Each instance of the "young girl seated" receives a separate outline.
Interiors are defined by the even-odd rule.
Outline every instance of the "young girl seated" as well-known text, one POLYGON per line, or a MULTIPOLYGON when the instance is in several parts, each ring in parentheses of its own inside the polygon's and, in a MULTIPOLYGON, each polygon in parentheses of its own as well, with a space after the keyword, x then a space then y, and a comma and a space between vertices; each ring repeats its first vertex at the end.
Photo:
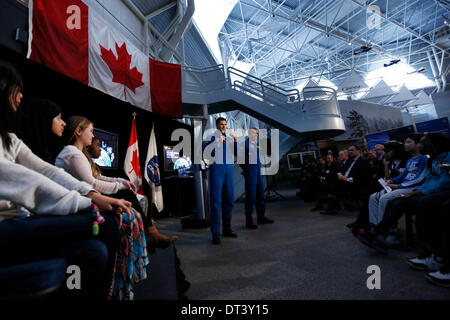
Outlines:
MULTIPOLYGON (((22 79, 14 68, 8 64, 0 62, 0 250, 2 254, 2 263, 7 261, 9 265, 38 260, 44 258, 57 257, 67 248, 78 242, 93 238, 101 240, 106 246, 108 251, 108 270, 112 271, 113 266, 112 262, 118 247, 118 238, 119 232, 114 212, 129 212, 132 205, 128 201, 106 197, 97 192, 87 183, 78 181, 68 174, 37 157, 16 135, 8 132, 8 119, 19 107, 22 96, 22 79), (92 231, 98 217, 96 207, 110 212, 101 213, 105 221, 99 225, 98 236, 92 231)), ((109 274, 97 276, 102 286, 107 287, 109 274)))
MULTIPOLYGON (((127 297, 132 295, 133 278, 138 281, 146 278, 145 267, 148 264, 146 246, 152 246, 168 247, 176 238, 169 238, 160 234, 149 220, 150 227, 146 229, 140 212, 144 212, 135 196, 136 187, 133 183, 127 180, 119 178, 111 178, 103 176, 93 162, 86 148, 92 144, 93 134, 93 123, 84 117, 74 116, 67 119, 67 124, 63 136, 65 146, 56 159, 55 165, 62 168, 77 178, 88 183, 101 192, 116 197, 123 197, 132 202, 134 210, 133 211, 134 220, 128 221, 132 231, 129 235, 131 237, 123 237, 124 246, 133 250, 125 254, 125 256, 119 258, 133 261, 134 268, 134 278, 128 267, 117 274, 117 285, 114 289, 113 296, 117 293, 121 296, 123 294, 127 297), (147 243, 145 233, 146 231, 149 239, 147 243), (122 276, 126 271, 128 275, 125 277, 122 276)), ((118 263, 125 267, 128 263, 118 263)))

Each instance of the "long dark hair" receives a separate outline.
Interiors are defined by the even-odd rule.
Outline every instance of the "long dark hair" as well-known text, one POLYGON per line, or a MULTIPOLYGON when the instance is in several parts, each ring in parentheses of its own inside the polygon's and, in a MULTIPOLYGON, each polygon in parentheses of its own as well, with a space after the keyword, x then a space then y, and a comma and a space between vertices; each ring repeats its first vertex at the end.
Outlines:
POLYGON ((57 154, 58 154, 61 142, 59 138, 52 131, 53 119, 63 112, 61 108, 54 102, 46 99, 34 98, 25 101, 21 107, 24 115, 24 122, 22 130, 22 135, 21 139, 27 144, 34 154, 38 156, 42 159, 53 164, 57 154))
POLYGON ((6 62, 0 60, 0 135, 5 149, 8 150, 11 144, 11 139, 8 134, 9 128, 9 122, 14 111, 11 104, 14 97, 22 90, 23 86, 23 82, 21 76, 13 66, 6 62))
POLYGON ((409 155, 408 154, 404 148, 404 144, 400 142, 395 140, 387 141, 384 145, 384 151, 386 155, 389 151, 393 151, 392 161, 393 160, 404 160, 408 159, 409 155))

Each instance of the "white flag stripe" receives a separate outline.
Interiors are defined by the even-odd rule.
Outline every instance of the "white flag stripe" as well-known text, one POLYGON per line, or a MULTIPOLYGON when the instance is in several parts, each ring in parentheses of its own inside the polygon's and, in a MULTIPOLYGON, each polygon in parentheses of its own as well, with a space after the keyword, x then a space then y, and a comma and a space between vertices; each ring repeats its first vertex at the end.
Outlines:
MULTIPOLYGON (((139 191, 140 186, 142 182, 137 175, 133 167, 132 166, 133 152, 137 150, 138 152, 138 143, 136 140, 136 143, 135 143, 129 147, 128 147, 125 159, 124 166, 124 170, 131 182, 133 182, 139 191)), ((139 151, 137 154, 139 158, 139 151)))
MULTIPOLYGON (((144 175, 145 178, 149 184, 152 190, 152 203, 154 203, 159 213, 162 211, 164 207, 163 201, 162 186, 156 186, 154 182, 153 183, 148 175, 147 168, 149 163, 153 157, 158 156, 155 135, 154 130, 154 126, 153 126, 149 142, 149 144, 145 163, 146 165, 144 175)), ((160 172, 158 167, 157 170, 157 176, 160 177, 160 172)))
POLYGON ((128 41, 123 35, 110 25, 100 16, 93 10, 89 10, 89 85, 115 97, 147 110, 151 111, 150 92, 149 63, 149 58, 128 41), (129 69, 136 67, 139 72, 142 73, 142 81, 144 85, 135 89, 136 94, 130 89, 122 84, 112 82, 113 74, 106 62, 102 59, 100 45, 107 50, 111 49, 117 59, 116 43, 120 48, 126 42, 127 53, 132 57, 129 69), (124 88, 126 93, 126 98, 124 92, 124 88))

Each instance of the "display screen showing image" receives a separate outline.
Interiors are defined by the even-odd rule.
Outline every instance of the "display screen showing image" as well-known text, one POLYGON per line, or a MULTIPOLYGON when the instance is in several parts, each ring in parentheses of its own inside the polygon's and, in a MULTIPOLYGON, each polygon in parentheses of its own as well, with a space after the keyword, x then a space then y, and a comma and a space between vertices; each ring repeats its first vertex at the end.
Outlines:
POLYGON ((98 129, 94 129, 94 136, 100 140, 100 151, 101 153, 99 158, 93 160, 97 165, 103 168, 107 168, 118 169, 118 151, 117 153, 118 147, 118 135, 105 131, 98 129))
POLYGON ((188 169, 190 168, 192 163, 191 163, 190 159, 182 156, 180 156, 179 152, 174 151, 172 147, 168 146, 164 146, 164 159, 165 171, 171 171, 183 169, 188 169))

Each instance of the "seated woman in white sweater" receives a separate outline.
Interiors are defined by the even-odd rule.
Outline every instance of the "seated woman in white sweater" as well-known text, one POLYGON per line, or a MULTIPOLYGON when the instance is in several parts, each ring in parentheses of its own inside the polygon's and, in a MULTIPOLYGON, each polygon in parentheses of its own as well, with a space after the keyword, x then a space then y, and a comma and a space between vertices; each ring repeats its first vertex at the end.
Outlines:
MULTIPOLYGON (((96 188, 101 192, 112 196, 113 197, 118 196, 131 202, 136 210, 143 212, 135 193, 137 187, 131 182, 121 178, 111 178, 103 176, 98 168, 92 160, 87 148, 92 144, 93 137, 93 123, 84 117, 74 116, 67 119, 67 125, 65 129, 63 137, 66 145, 56 159, 55 164, 70 173, 76 178, 87 182, 96 188)), ((161 234, 153 224, 150 211, 150 216, 143 220, 148 242, 147 244, 152 248, 166 248, 175 241, 177 240, 177 236, 168 237, 161 234)))
MULTIPOLYGON (((8 64, 0 62, 0 252, 2 252, 2 264, 6 262, 10 264, 21 263, 54 255, 64 247, 90 238, 97 238, 103 241, 107 247, 110 258, 114 256, 119 245, 118 241, 119 229, 114 216, 107 213, 103 213, 106 222, 100 225, 98 238, 93 233, 93 203, 103 210, 130 213, 131 203, 122 199, 117 199, 104 196, 97 192, 87 183, 81 182, 62 170, 40 159, 14 134, 7 132, 9 115, 17 111, 23 96, 21 92, 22 86, 22 81, 20 76, 14 68, 8 64)), ((109 263, 110 270, 113 266, 109 263)))

